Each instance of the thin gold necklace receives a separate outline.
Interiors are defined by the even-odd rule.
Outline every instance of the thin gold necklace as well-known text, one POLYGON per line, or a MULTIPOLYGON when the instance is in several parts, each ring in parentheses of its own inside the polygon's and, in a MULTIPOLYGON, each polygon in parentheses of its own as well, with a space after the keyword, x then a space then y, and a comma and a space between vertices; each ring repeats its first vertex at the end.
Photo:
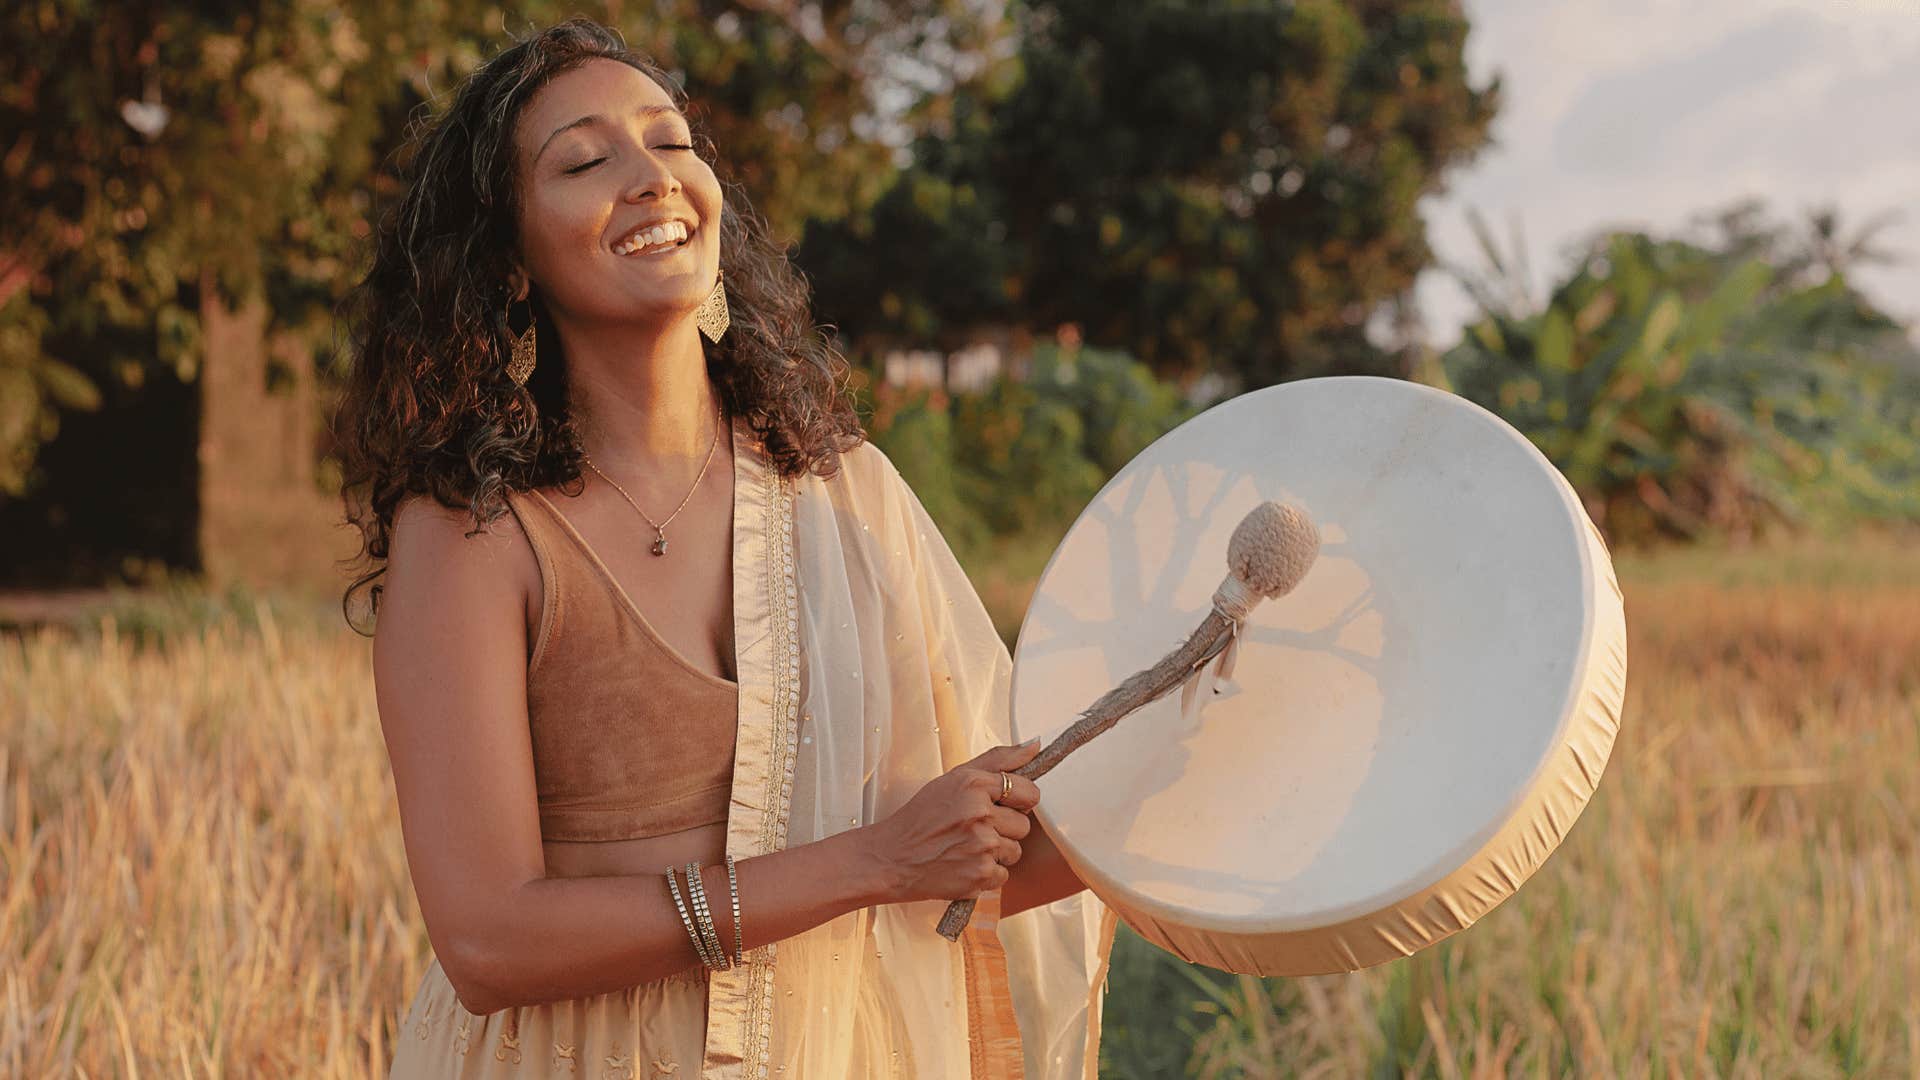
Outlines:
POLYGON ((582 458, 584 463, 618 492, 643 518, 656 531, 656 538, 651 548, 651 553, 656 556, 666 556, 668 544, 665 529, 688 503, 709 468, 717 447, 719 434, 724 426, 724 408, 716 415, 716 429, 706 460, 688 492, 678 507, 663 522, 655 523, 629 494, 619 484, 597 467, 583 449, 582 458))

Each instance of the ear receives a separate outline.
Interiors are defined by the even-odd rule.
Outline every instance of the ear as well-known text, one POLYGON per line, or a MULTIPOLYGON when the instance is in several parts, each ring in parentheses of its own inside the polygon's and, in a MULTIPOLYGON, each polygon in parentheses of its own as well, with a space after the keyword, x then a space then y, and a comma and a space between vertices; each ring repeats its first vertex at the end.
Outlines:
POLYGON ((507 281, 511 301, 516 303, 526 299, 530 291, 530 283, 523 268, 516 262, 508 272, 507 281))

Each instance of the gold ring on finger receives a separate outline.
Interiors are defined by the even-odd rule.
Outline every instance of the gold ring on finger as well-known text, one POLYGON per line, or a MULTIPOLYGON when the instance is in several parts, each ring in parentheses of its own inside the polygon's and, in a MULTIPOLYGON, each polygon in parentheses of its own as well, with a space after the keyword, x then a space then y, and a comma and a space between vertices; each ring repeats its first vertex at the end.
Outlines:
POLYGON ((994 800, 997 803, 1003 803, 1013 789, 1012 777, 1009 773, 1001 772, 1002 784, 1002 789, 999 797, 994 800))

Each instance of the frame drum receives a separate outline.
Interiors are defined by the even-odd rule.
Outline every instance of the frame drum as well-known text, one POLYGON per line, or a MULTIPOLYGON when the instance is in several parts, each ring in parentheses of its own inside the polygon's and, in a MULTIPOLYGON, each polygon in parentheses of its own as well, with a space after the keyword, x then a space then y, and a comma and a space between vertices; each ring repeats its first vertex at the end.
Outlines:
POLYGON ((1524 436, 1488 410, 1442 390, 1383 377, 1331 377, 1290 382, 1228 400, 1163 436, 1117 474, 1077 519, 1042 574, 1019 635, 1013 677, 1013 739, 1057 733, 1112 686, 1163 658, 1208 615, 1233 527, 1263 499, 1294 504, 1309 513, 1322 536, 1319 557, 1293 592, 1256 606, 1242 631, 1234 674, 1186 721, 1175 693, 1150 703, 1077 750, 1046 776, 1037 814, 1077 874, 1141 936, 1190 961, 1241 974, 1296 975, 1350 971, 1409 954, 1467 927, 1516 890, 1555 849, 1596 788, 1613 745, 1624 694, 1626 639, 1622 601, 1607 549, 1568 482, 1524 436))

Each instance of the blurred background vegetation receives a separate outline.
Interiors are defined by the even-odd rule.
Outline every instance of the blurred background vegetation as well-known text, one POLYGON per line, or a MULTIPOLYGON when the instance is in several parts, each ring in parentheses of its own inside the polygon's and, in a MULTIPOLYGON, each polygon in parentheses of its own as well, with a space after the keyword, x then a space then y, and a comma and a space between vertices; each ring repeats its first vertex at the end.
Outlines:
MULTIPOLYGON (((1916 594, 1912 555, 1897 539, 1832 554, 1793 538, 1877 533, 1920 521, 1920 359, 1914 336, 1852 286, 1858 267, 1898 256, 1877 242, 1886 218, 1847 223, 1829 209, 1788 220, 1751 201, 1707 208, 1685 229, 1596 233, 1534 295, 1521 257, 1481 225, 1481 264, 1451 267, 1479 308, 1451 347, 1430 346, 1412 309, 1413 278, 1436 264, 1418 204, 1485 147, 1503 88, 1467 77, 1467 19, 1453 0, 866 0, 860 4, 660 0, 650 5, 329 0, 141 5, 21 0, 0 16, 0 404, 0 628, 82 610, 78 639, 0 635, 0 717, 1 784, 20 746, 19 812, 0 840, 15 882, 91 881, 126 869, 86 837, 154 836, 141 887, 300 934, 263 892, 159 874, 166 841, 212 820, 271 821, 300 844, 223 833, 233 865, 254 865, 335 914, 327 939, 270 939, 275 957, 311 957, 305 995, 273 1001, 317 1060, 373 1062, 424 951, 383 795, 376 720, 340 686, 364 687, 362 643, 290 597, 337 594, 356 539, 340 527, 328 408, 347 365, 332 310, 361 267, 371 224, 395 198, 402 136, 507 36, 579 11, 607 20, 681 79, 730 170, 815 284, 817 316, 850 359, 867 426, 940 522, 1010 642, 1054 544, 1108 477, 1155 438, 1222 397, 1298 377, 1358 373, 1417 379, 1468 396, 1520 428, 1573 482, 1637 590, 1643 639, 1673 654, 1670 688, 1633 704, 1668 721, 1622 735, 1640 785, 1605 787, 1566 856, 1479 931, 1413 962, 1343 982, 1237 980, 1182 964, 1122 934, 1103 1058, 1111 1075, 1461 1075, 1468 1069, 1637 1073, 1662 1060, 1697 1074, 1841 1075, 1914 1061, 1913 989, 1892 957, 1919 937, 1887 921, 1845 939, 1865 974, 1808 980, 1821 956, 1776 949, 1778 972, 1689 922, 1689 948, 1636 958, 1633 969, 1689 1000, 1679 1018, 1639 1011, 1651 987, 1597 990, 1587 929, 1567 929, 1594 878, 1619 904, 1603 932, 1697 917, 1736 883, 1666 877, 1629 896, 1618 882, 1696 851, 1754 851, 1740 880, 1782 881, 1782 891, 1726 916, 1755 940, 1796 919, 1827 925, 1920 885, 1873 860, 1913 846, 1912 820, 1868 804, 1913 779, 1875 785, 1830 761, 1801 804, 1769 755, 1789 744, 1816 758, 1864 732, 1911 751, 1915 694, 1896 607, 1916 594), (202 771, 213 751, 286 775, 322 777, 299 801, 202 771), (306 719, 324 747, 268 724, 251 734, 217 719, 237 709, 306 719), (1662 757, 1671 747, 1705 774, 1736 758, 1762 779, 1699 787, 1662 757), (1743 591, 1794 584, 1841 591, 1799 598, 1790 619, 1743 591), (151 745, 120 727, 140 701, 167 701, 151 745), (206 784, 174 806, 141 794, 154 773, 206 784), (1789 554, 1742 561, 1725 548, 1779 534, 1789 554), (1644 822, 1670 817, 1694 831, 1674 856, 1644 822), (57 586, 93 589, 82 609, 35 603, 57 586), (982 341, 1003 361, 981 378, 960 369, 982 341), (1784 743, 1753 737, 1754 716, 1789 719, 1784 743), (893 359, 933 356, 932 377, 901 378, 893 359), (1806 698, 1816 676, 1853 688, 1846 699, 1806 698), (325 808, 344 785, 371 793, 348 811, 325 808), (300 859, 343 836, 353 841, 312 869, 300 859), (1688 996, 1733 984, 1734 1007, 1688 996), (1794 813, 1847 823, 1847 841, 1794 813)), ((57 1029, 119 1009, 123 1046, 188 1045, 209 1060, 225 1052, 108 993, 142 953, 100 948, 102 924, 53 903, 68 886, 0 903, 42 945, 2 954, 63 1009, 57 1029)), ((214 1003, 197 1022, 279 1068, 286 1042, 214 1003)), ((64 1036, 38 1060, 117 1064, 64 1036)), ((151 969, 194 969, 204 934, 151 969)))
MULTIPOLYGON (((1464 15, 1448 0, 1223 4, 936 0, 722 9, 681 0, 628 14, 616 3, 597 11, 682 79, 737 182, 767 214, 816 288, 816 313, 852 361, 872 436, 896 458, 972 566, 1002 561, 1029 575, 1104 478, 1159 434, 1221 396, 1292 378, 1340 372, 1419 378, 1467 395, 1518 425, 1570 477, 1612 542, 1749 538, 1776 524, 1817 527, 1920 516, 1920 363, 1911 336, 1848 284, 1851 269, 1893 255, 1825 210, 1790 228, 1753 203, 1708 208, 1687 235, 1599 234, 1539 299, 1483 227, 1486 266, 1456 269, 1482 310, 1441 355, 1410 331, 1412 278, 1434 263, 1417 203, 1484 146, 1501 87, 1467 80, 1464 15), (886 358, 907 349, 945 358, 984 340, 1005 360, 988 379, 890 379, 886 358)), ((349 359, 334 334, 333 306, 360 267, 371 222, 394 199, 400 141, 462 75, 507 39, 502 11, 481 1, 118 6, 35 0, 0 14, 0 138, 0 530, 0 586, 102 585, 197 573, 218 584, 329 584, 353 537, 337 527, 327 409, 349 359)), ((562 15, 560 5, 531 2, 513 15, 520 32, 562 15)))

